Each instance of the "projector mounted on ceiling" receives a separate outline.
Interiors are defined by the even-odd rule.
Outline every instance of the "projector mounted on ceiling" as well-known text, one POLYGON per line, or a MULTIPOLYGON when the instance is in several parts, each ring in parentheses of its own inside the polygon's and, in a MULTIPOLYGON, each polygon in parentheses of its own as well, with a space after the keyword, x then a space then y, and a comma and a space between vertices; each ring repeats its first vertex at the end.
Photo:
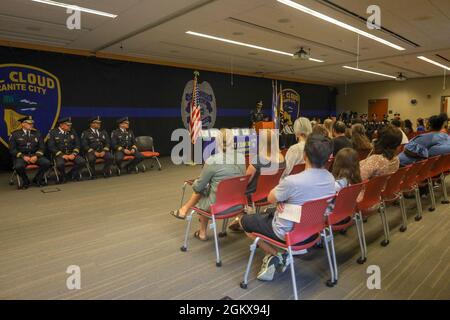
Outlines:
POLYGON ((306 60, 310 59, 311 55, 310 52, 310 48, 308 52, 305 51, 302 46, 302 48, 299 51, 293 54, 293 58, 296 60, 300 59, 302 60, 306 60))
POLYGON ((400 72, 399 74, 398 72, 398 75, 395 80, 398 81, 402 82, 407 80, 407 77, 405 76, 400 72))

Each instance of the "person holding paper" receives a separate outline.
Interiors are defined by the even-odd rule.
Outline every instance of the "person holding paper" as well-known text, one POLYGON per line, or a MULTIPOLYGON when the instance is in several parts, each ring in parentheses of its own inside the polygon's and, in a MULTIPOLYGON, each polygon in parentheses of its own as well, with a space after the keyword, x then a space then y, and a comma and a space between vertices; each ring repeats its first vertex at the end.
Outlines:
MULTIPOLYGON (((292 211, 300 213, 301 207, 304 202, 335 195, 335 180, 333 176, 329 171, 324 168, 333 150, 331 139, 322 135, 312 134, 307 139, 305 145, 304 153, 305 165, 305 171, 299 174, 289 176, 281 180, 278 186, 271 191, 268 197, 268 201, 278 206, 268 214, 262 214, 244 215, 241 219, 241 225, 248 237, 253 238, 250 233, 254 232, 259 233, 278 241, 284 241, 286 233, 293 229, 295 222, 285 219, 293 216, 292 211), (290 208, 288 213, 283 217, 285 205, 290 208), (292 206, 297 206, 297 210, 292 210, 292 206)), ((284 272, 288 266, 287 259, 287 254, 280 254, 277 249, 266 243, 261 241, 258 246, 266 252, 261 269, 257 277, 259 280, 268 281, 272 280, 276 270, 284 272)), ((304 239, 303 243, 307 243, 316 239, 320 235, 318 234, 310 239, 304 239)), ((301 217, 293 217, 292 220, 301 219, 301 217)))

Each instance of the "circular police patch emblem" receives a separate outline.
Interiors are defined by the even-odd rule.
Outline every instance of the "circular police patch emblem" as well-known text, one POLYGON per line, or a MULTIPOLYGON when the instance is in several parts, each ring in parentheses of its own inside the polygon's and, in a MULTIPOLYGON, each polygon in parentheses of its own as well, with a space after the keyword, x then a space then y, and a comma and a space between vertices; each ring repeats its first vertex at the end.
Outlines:
MULTIPOLYGON (((199 102, 201 109, 202 129, 209 129, 213 128, 216 120, 217 115, 216 100, 213 89, 207 81, 198 84, 199 90, 199 102)), ((189 130, 190 114, 193 92, 193 87, 194 81, 190 80, 185 86, 182 98, 181 105, 181 110, 182 120, 185 128, 189 130)))

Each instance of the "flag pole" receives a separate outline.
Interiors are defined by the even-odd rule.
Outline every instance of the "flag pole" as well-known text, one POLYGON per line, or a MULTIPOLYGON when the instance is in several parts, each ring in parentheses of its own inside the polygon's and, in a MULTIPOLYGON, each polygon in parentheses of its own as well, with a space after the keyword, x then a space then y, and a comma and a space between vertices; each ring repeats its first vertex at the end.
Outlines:
POLYGON ((196 104, 197 100, 197 94, 198 78, 200 75, 199 70, 198 72, 197 70, 193 72, 194 76, 193 90, 192 95, 191 105, 190 112, 190 123, 189 127, 191 144, 191 155, 190 162, 186 163, 190 166, 196 166, 195 159, 195 142, 197 141, 193 141, 192 136, 193 138, 193 131, 192 133, 193 128, 192 123, 193 113, 193 109, 196 104))

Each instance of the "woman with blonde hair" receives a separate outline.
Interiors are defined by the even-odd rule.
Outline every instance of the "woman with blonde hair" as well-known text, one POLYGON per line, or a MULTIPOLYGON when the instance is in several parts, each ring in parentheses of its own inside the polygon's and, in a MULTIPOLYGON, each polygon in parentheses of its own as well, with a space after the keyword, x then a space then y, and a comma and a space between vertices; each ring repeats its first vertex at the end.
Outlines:
POLYGON ((333 130, 333 126, 334 122, 332 119, 326 119, 323 124, 328 133, 328 137, 331 139, 333 139, 333 133, 332 135, 333 130))
MULTIPOLYGON (((216 153, 210 156, 206 161, 199 178, 193 183, 192 188, 194 192, 191 197, 182 207, 175 211, 169 213, 179 219, 185 219, 189 212, 189 209, 194 206, 205 211, 209 211, 211 205, 215 203, 217 188, 220 182, 225 179, 237 176, 241 176, 245 175, 245 161, 243 155, 237 153, 234 149, 234 138, 230 129, 221 129, 216 138, 216 153)), ((208 218, 200 216, 200 229, 193 234, 198 239, 204 241, 208 240, 207 231, 208 218)))

